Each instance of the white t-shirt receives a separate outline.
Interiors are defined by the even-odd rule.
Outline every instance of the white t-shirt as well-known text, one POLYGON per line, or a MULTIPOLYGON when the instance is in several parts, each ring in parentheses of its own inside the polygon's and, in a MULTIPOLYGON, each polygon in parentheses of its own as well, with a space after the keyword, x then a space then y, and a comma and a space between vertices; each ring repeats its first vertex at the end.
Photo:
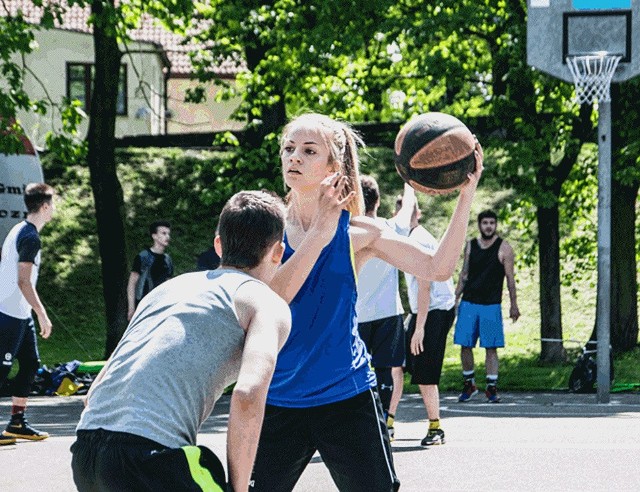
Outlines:
POLYGON ((31 307, 18 286, 18 262, 33 263, 30 280, 35 289, 37 281, 41 255, 40 249, 41 245, 39 235, 35 226, 29 222, 23 220, 12 228, 5 239, 2 248, 2 255, 0 263, 0 312, 17 319, 27 319, 31 317, 31 307))
MULTIPOLYGON (((436 281, 431 282, 429 311, 437 309, 442 310, 449 310, 455 306, 455 291, 452 278, 442 282, 436 281)), ((433 254, 437 250, 438 244, 437 240, 422 226, 417 226, 408 236, 418 242, 433 254)), ((405 272, 404 273, 408 291, 408 296, 411 312, 415 314, 418 312, 418 281, 414 276, 405 272)))
MULTIPOLYGON (((388 263, 377 258, 372 258, 363 265, 358 276, 358 297, 356 305, 356 311, 358 318, 358 323, 368 322, 402 314, 404 313, 399 293, 399 285, 398 270, 388 263)), ((375 220, 399 234, 405 236, 409 235, 410 227, 398 224, 395 217, 389 219, 377 218, 375 220)))

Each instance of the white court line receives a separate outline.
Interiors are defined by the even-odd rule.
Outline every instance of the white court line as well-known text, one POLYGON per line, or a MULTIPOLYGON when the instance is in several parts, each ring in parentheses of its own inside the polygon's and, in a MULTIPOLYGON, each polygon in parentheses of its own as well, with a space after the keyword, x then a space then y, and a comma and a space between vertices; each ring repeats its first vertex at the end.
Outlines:
POLYGON ((454 413, 467 414, 473 414, 477 416, 502 416, 525 417, 529 416, 560 417, 571 417, 575 418, 588 417, 611 417, 640 418, 640 413, 626 412, 618 414, 614 414, 603 412, 580 412, 579 414, 575 412, 550 411, 548 412, 535 410, 529 411, 520 407, 515 403, 502 405, 500 402, 501 408, 496 408, 496 404, 476 405, 471 408, 453 408, 446 406, 442 406, 440 410, 454 413), (518 411, 501 411, 505 406, 519 407, 518 411), (491 411, 482 411, 477 407, 488 407, 491 405, 491 411))

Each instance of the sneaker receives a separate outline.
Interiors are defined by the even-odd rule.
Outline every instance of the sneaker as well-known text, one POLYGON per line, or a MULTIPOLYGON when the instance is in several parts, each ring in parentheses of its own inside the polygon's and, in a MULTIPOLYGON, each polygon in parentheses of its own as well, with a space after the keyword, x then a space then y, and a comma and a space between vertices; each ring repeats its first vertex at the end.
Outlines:
POLYGON ((394 418, 392 417, 388 417, 387 420, 387 426, 390 442, 393 442, 395 439, 394 418))
POLYGON ((478 394, 478 390, 476 386, 472 381, 469 380, 464 382, 463 392, 459 395, 458 400, 460 402, 465 402, 469 400, 473 397, 478 394))
POLYGON ((501 400, 497 392, 497 388, 495 385, 491 385, 486 388, 485 394, 489 403, 499 403, 501 400))
POLYGON ((429 429, 429 430, 425 438, 421 441, 421 445, 424 446, 440 445, 445 444, 445 434, 443 430, 438 428, 439 429, 429 429))
POLYGON ((16 442, 16 438, 12 437, 4 436, 5 435, 0 435, 0 446, 4 445, 8 445, 15 444, 16 442))
POLYGON ((32 427, 24 417, 11 420, 2 434, 3 436, 8 437, 17 438, 35 441, 44 440, 50 436, 47 432, 40 431, 32 427))

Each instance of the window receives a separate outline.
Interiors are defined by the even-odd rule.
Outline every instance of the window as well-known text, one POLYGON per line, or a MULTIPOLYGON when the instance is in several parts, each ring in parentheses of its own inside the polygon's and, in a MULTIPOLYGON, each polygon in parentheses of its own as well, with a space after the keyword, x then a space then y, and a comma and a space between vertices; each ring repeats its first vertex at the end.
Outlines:
MULTIPOLYGON (((72 100, 79 100, 82 104, 82 108, 89 113, 90 105, 92 84, 94 73, 94 65, 87 63, 67 63, 67 97, 72 100)), ((127 115, 127 68, 124 63, 120 68, 116 112, 117 115, 127 115)))

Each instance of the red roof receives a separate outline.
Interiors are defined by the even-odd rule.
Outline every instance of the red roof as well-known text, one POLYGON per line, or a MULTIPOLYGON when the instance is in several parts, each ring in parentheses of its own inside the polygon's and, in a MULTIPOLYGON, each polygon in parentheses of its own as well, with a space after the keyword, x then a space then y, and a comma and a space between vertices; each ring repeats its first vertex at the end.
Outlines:
MULTIPOLYGON (((137 41, 154 43, 162 47, 171 64, 171 75, 187 75, 193 72, 188 52, 196 46, 192 44, 184 44, 184 38, 178 34, 171 32, 150 16, 145 13, 138 28, 129 32, 130 37, 137 41)), ((60 26, 56 21, 56 27, 60 29, 86 33, 91 33, 91 28, 87 23, 90 13, 90 7, 81 8, 77 5, 68 6, 60 26)), ((0 2, 0 15, 14 15, 20 10, 28 22, 39 25, 42 15, 42 8, 37 7, 29 0, 5 0, 0 2)), ((243 62, 225 61, 212 69, 215 74, 222 77, 230 77, 245 69, 243 62)))

